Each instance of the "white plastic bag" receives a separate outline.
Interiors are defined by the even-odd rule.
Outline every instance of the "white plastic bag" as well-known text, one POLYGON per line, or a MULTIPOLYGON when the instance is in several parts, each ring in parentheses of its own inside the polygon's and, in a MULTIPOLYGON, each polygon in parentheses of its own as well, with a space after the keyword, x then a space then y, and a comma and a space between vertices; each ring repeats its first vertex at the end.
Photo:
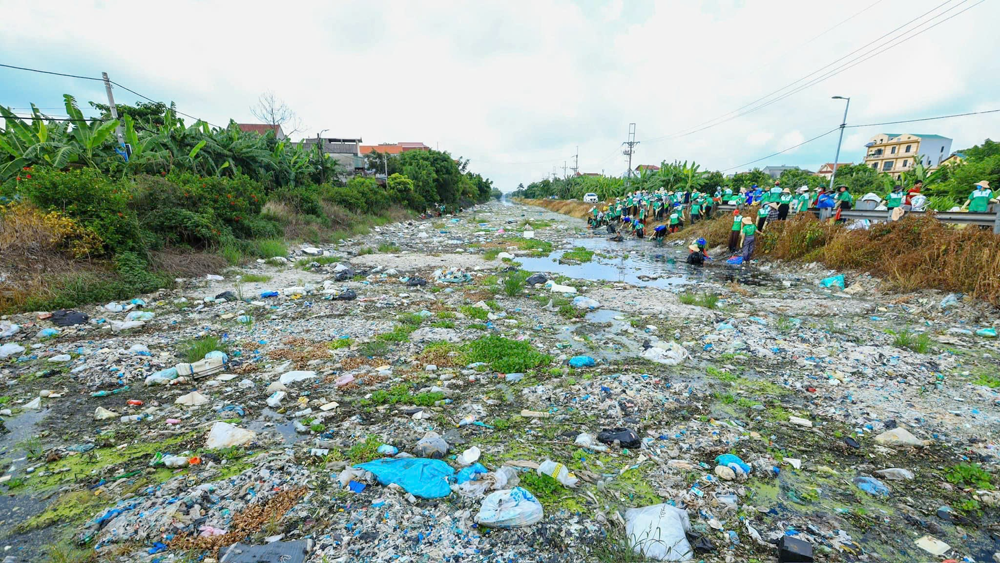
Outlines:
POLYGON ((689 353, 681 346, 673 342, 658 341, 652 346, 641 353, 642 357, 653 362, 672 366, 682 364, 685 359, 689 357, 689 353))
POLYGON ((689 517, 686 511, 667 504, 659 504, 640 508, 628 510, 625 515, 627 540, 635 552, 646 557, 662 561, 690 561, 693 557, 692 549, 685 535, 691 528, 689 517))
POLYGON ((537 469, 538 475, 547 475, 557 480, 566 487, 575 488, 580 480, 575 476, 562 464, 554 462, 550 460, 545 460, 537 469))
POLYGON ((511 528, 527 526, 536 523, 543 518, 543 508, 537 499, 528 491, 519 487, 511 489, 494 492, 486 497, 475 520, 479 525, 490 528, 511 528))
POLYGON ((216 449, 242 445, 252 441, 256 435, 253 431, 240 428, 224 422, 216 422, 211 429, 206 440, 206 447, 209 449, 216 449))

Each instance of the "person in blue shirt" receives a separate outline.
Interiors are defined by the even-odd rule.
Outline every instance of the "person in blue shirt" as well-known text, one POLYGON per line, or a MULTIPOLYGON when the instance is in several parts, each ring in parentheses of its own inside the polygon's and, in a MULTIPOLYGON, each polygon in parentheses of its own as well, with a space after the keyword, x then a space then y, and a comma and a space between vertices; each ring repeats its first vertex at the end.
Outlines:
POLYGON ((762 201, 763 197, 763 192, 761 188, 755 184, 751 187, 753 187, 753 201, 758 202, 762 201))
POLYGON ((829 219, 832 215, 832 211, 836 204, 836 200, 832 194, 828 193, 822 188, 820 188, 816 206, 820 212, 820 219, 821 221, 829 219))

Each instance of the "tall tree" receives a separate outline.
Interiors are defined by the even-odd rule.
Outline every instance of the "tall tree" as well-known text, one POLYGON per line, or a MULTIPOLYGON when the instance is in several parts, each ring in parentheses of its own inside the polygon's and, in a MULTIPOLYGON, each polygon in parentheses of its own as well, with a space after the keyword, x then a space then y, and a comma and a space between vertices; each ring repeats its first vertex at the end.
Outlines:
POLYGON ((251 113, 262 123, 272 126, 276 130, 280 125, 286 135, 290 136, 301 129, 301 124, 299 119, 293 110, 282 100, 276 97, 273 92, 268 91, 261 94, 256 105, 250 107, 251 113))

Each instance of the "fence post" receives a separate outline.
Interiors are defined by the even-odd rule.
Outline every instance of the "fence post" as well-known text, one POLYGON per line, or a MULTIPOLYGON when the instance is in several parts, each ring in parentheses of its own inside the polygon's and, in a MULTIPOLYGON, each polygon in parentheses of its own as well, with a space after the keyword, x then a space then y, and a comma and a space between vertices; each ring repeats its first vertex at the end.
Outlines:
POLYGON ((993 233, 1000 236, 1000 209, 998 209, 994 217, 993 233))

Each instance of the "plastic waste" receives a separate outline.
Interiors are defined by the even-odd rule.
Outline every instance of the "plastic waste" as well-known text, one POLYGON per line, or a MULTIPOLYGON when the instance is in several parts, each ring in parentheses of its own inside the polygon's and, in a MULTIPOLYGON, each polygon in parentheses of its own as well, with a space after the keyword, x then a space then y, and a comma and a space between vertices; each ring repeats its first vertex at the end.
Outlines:
POLYGON ((48 361, 54 363, 63 363, 68 362, 72 360, 71 356, 67 354, 61 354, 48 358, 48 361))
POLYGON ((657 342, 639 354, 644 358, 653 362, 671 366, 683 363, 690 355, 683 347, 674 342, 667 342, 662 340, 657 342))
POLYGON ((541 284, 545 284, 548 280, 547 276, 543 274, 533 274, 526 279, 526 284, 531 285, 541 284))
POLYGON ((912 480, 916 476, 909 470, 901 468, 886 468, 888 469, 877 470, 875 473, 887 479, 894 480, 912 480))
POLYGON ((617 441, 622 448, 637 448, 641 446, 641 439, 635 431, 625 428, 616 428, 612 429, 605 429, 598 433, 597 438, 599 442, 610 445, 614 444, 617 441))
POLYGON ((175 468, 186 467, 189 463, 188 458, 181 456, 164 456, 162 460, 165 466, 171 468, 175 468))
POLYGON ((135 344, 128 349, 128 353, 141 356, 152 356, 147 346, 140 344, 135 344))
POLYGON ((752 470, 751 466, 747 464, 739 457, 733 454, 723 454, 716 457, 716 463, 734 470, 736 472, 746 475, 750 474, 752 470))
POLYGON ((591 298, 583 296, 576 296, 572 302, 572 306, 577 309, 590 309, 590 310, 599 308, 601 306, 599 302, 591 298))
POLYGON ((206 447, 210 449, 216 449, 242 445, 252 441, 256 435, 255 432, 237 427, 231 424, 222 421, 214 423, 207 437, 206 443, 206 447))
POLYGON ((456 476, 456 484, 462 484, 469 481, 473 481, 477 480, 479 475, 484 475, 490 472, 481 464, 475 463, 467 467, 466 467, 459 471, 456 476))
POLYGON ((156 372, 145 379, 145 385, 151 385, 166 384, 178 378, 179 374, 176 368, 172 367, 167 369, 156 372))
POLYGON ((383 459, 361 464, 355 465, 354 468, 368 471, 375 475, 381 485, 387 486, 393 484, 399 485, 407 492, 421 498, 442 498, 448 496, 451 492, 448 480, 454 475, 454 470, 446 463, 440 460, 420 458, 410 458, 406 459, 383 459))
POLYGON ((0 346, 0 359, 5 359, 14 355, 21 354, 25 349, 24 347, 19 345, 15 343, 8 343, 0 346))
POLYGON ((528 526, 538 522, 542 519, 544 514, 542 506, 536 498, 528 491, 518 486, 511 489, 496 491, 485 498, 475 520, 479 525, 489 528, 514 528, 528 526))
POLYGON ((834 287, 842 289, 846 288, 845 287, 845 280, 843 275, 830 276, 832 277, 825 278, 820 282, 820 286, 824 288, 829 288, 834 287))
POLYGON ((925 535, 915 541, 915 544, 922 549, 935 556, 941 556, 951 549, 950 545, 929 535, 925 535))
POLYGON ((575 441, 575 445, 578 445, 584 448, 599 452, 604 452, 608 451, 608 446, 599 443, 594 436, 583 432, 582 434, 578 435, 575 441))
POLYGON ((478 461, 481 455, 481 450, 477 447, 473 446, 455 458, 459 465, 466 466, 472 465, 478 461))
POLYGON ((726 260, 726 263, 730 265, 742 265, 743 261, 743 257, 741 256, 735 256, 726 260))
POLYGON ((536 470, 539 475, 547 475, 555 479, 565 486, 570 488, 574 488, 579 484, 579 479, 574 475, 562 464, 549 460, 545 460, 536 470))
POLYGON ((939 302, 939 307, 943 309, 952 306, 957 305, 961 296, 960 294, 951 293, 944 297, 940 303, 939 302))
POLYGON ((441 436, 434 432, 429 432, 417 442, 414 448, 414 453, 419 456, 424 457, 439 459, 445 456, 449 449, 449 445, 441 436))
POLYGON ((52 313, 51 322, 56 325, 62 327, 73 326, 86 323, 90 318, 85 314, 77 311, 57 310, 52 313))
POLYGON ((260 297, 263 298, 269 298, 278 297, 279 293, 275 291, 263 291, 265 292, 261 292, 260 297))
POLYGON ((225 361, 220 357, 210 357, 206 355, 205 359, 199 361, 194 363, 181 363, 176 366, 177 373, 182 376, 191 376, 197 379, 218 373, 223 370, 225 361))
POLYGON ((146 311, 131 311, 126 316, 126 322, 143 322, 152 320, 155 316, 154 313, 146 311))
POLYGON ((97 420, 105 420, 114 418, 120 416, 116 412, 106 409, 102 407, 97 407, 95 411, 94 418, 97 420))
POLYGON ((876 443, 884 445, 915 446, 923 446, 924 442, 902 427, 897 427, 880 434, 875 437, 876 443))
POLYGON ((877 479, 865 476, 859 476, 852 479, 855 485, 862 490, 874 496, 883 496, 888 497, 890 492, 889 488, 884 483, 877 479))
POLYGON ((626 524, 626 535, 628 543, 633 546, 633 551, 646 557, 662 561, 687 561, 693 558, 693 552, 685 534, 691 530, 690 520, 686 511, 667 504, 660 504, 629 510, 625 513, 626 524))
POLYGON ((266 403, 269 407, 274 408, 278 408, 285 397, 286 397, 287 393, 283 391, 276 391, 267 398, 266 403))
POLYGON ((399 450, 395 447, 387 444, 383 444, 377 448, 377 452, 382 455, 389 456, 395 456, 399 450))
POLYGON ((811 544, 801 539, 787 535, 783 535, 778 543, 778 559, 779 563, 809 563, 813 561, 812 548, 811 544))
POLYGON ((283 374, 279 377, 279 382, 285 386, 310 379, 315 378, 317 374, 315 371, 291 371, 283 374))
POLYGON ((51 328, 46 328, 39 331, 36 336, 38 338, 46 338, 58 336, 61 332, 57 329, 51 328))
POLYGON ((111 321, 111 327, 114 332, 118 332, 144 326, 144 323, 141 321, 127 321, 123 322, 119 321, 111 321))
POLYGON ((569 359, 569 366, 575 368, 592 367, 596 365, 596 362, 593 357, 585 356, 575 356, 569 359))
POLYGON ((546 284, 551 292, 555 293, 572 294, 576 294, 577 290, 575 287, 571 286, 557 284, 550 280, 546 284))
POLYGON ((306 540, 297 540, 293 541, 274 541, 261 545, 253 545, 238 542, 219 551, 220 563, 249 563, 272 562, 293 563, 304 563, 309 552, 310 541, 306 540))
POLYGON ((20 332, 20 325, 14 324, 0 323, 0 338, 8 338, 20 332))
POLYGON ((986 328, 983 328, 976 331, 975 334, 978 336, 989 338, 997 338, 997 329, 990 327, 986 328))
POLYGON ((201 406, 209 403, 210 399, 197 391, 194 391, 179 397, 175 400, 175 404, 186 406, 201 406))

